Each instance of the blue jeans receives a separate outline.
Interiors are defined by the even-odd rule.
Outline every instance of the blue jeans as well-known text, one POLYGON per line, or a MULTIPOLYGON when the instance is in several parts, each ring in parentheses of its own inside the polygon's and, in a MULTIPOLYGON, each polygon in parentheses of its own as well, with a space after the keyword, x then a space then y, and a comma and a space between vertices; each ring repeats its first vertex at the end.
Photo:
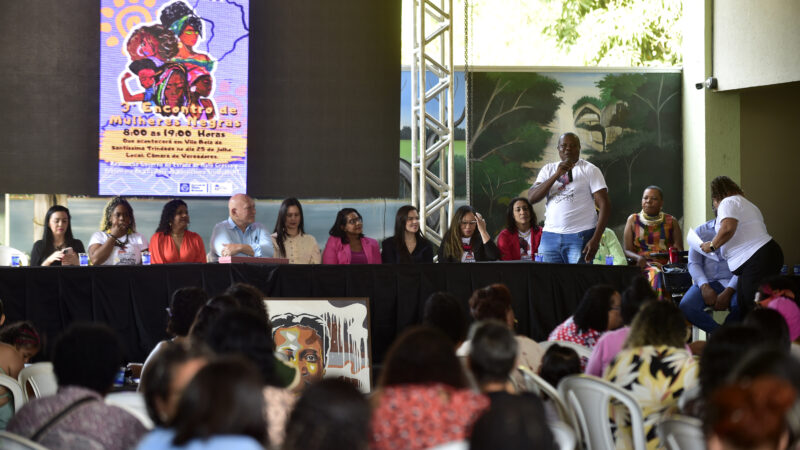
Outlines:
MULTIPOLYGON (((687 320, 707 333, 713 333, 720 325, 712 318, 711 314, 704 311, 706 307, 699 285, 693 285, 684 295, 679 305, 687 320)), ((738 305, 737 292, 731 297, 730 314, 725 318, 725 323, 741 321, 741 319, 738 305)), ((709 282, 709 286, 718 294, 722 292, 725 288, 721 283, 715 281, 709 282)))
POLYGON ((595 228, 571 234, 562 234, 543 231, 538 249, 538 253, 543 254, 543 262, 552 263, 572 263, 585 264, 585 255, 582 254, 582 250, 595 233, 595 228))

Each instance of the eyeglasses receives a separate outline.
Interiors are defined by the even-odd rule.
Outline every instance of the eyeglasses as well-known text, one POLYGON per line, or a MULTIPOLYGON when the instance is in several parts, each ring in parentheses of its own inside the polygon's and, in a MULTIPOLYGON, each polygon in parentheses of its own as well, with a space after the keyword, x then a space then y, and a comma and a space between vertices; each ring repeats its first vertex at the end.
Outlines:
POLYGON ((361 223, 363 223, 363 219, 359 217, 357 218, 348 219, 347 222, 348 224, 355 225, 361 223))
POLYGON ((469 226, 469 225, 473 226, 477 225, 477 220, 472 220, 474 221, 462 221, 459 223, 463 226, 469 226))

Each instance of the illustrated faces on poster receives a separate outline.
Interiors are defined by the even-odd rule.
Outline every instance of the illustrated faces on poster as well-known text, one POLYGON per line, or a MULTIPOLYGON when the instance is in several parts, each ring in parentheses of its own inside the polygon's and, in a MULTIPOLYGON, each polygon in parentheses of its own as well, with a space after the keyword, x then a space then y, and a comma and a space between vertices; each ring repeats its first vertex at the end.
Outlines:
POLYGON ((320 380, 324 377, 325 367, 323 341, 316 331, 305 326, 295 325, 294 326, 282 327, 275 330, 274 337, 276 352, 283 356, 285 360, 297 368, 302 378, 302 385, 308 385, 320 380))

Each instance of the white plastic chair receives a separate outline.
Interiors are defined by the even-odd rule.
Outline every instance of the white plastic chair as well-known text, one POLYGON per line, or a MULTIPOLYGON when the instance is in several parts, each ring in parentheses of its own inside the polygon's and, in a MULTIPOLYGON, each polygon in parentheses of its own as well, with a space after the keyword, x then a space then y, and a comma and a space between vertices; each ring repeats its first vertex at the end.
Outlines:
POLYGON ((22 369, 19 374, 18 379, 19 384, 22 388, 26 402, 30 400, 28 393, 27 385, 30 384, 34 398, 44 397, 56 394, 58 387, 58 383, 54 373, 52 363, 48 362, 40 362, 28 366, 22 369))
POLYGON ((26 400, 21 387, 17 381, 13 378, 9 376, 4 374, 0 374, 0 386, 4 387, 11 392, 11 400, 13 401, 15 413, 25 404, 26 400))
POLYGON ((589 375, 582 374, 565 377, 559 384, 558 391, 572 411, 581 430, 582 440, 587 450, 602 450, 616 448, 611 428, 610 405, 612 400, 620 403, 628 409, 630 414, 633 449, 638 450, 644 450, 646 446, 643 415, 640 407, 634 398, 622 389, 602 379, 589 375))
POLYGON ((126 411, 135 417, 148 429, 154 428, 154 424, 152 420, 149 416, 147 410, 143 395, 139 392, 117 392, 106 395, 105 400, 106 404, 116 406, 126 411))
POLYGON ((567 347, 573 349, 577 353, 580 358, 588 360, 592 353, 592 349, 579 344, 567 341, 545 341, 537 343, 541 346, 542 350, 546 352, 551 345, 556 344, 567 347))
POLYGON ((555 441, 558 446, 559 450, 575 450, 577 445, 577 438, 572 428, 568 425, 562 422, 552 422, 548 424, 554 436, 555 441))
POLYGON ((662 446, 669 450, 705 450, 706 446, 705 438, 702 427, 702 422, 698 419, 692 417, 682 416, 673 416, 658 423, 656 431, 662 446))
POLYGON ((517 369, 521 372, 526 385, 526 391, 535 393, 539 396, 550 400, 555 408, 560 421, 566 426, 571 428, 573 439, 577 442, 580 430, 577 426, 577 423, 570 410, 559 392, 545 380, 525 366, 521 365, 517 369))
POLYGON ((2 430, 0 430, 0 447, 4 450, 47 450, 47 448, 39 444, 24 437, 2 430))
POLYGON ((11 256, 20 256, 20 265, 27 266, 29 263, 28 256, 23 252, 14 248, 2 245, 0 245, 0 266, 11 266, 11 256))

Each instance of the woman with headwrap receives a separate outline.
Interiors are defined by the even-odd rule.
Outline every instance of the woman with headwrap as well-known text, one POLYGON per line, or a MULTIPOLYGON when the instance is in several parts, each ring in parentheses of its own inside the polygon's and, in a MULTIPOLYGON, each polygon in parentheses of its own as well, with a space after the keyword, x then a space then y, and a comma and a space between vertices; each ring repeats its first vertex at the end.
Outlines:
POLYGON ((209 72, 213 71, 214 63, 207 54, 202 53, 198 53, 192 49, 202 35, 202 21, 187 4, 182 1, 177 1, 168 5, 162 9, 160 16, 160 22, 177 36, 179 41, 179 46, 177 54, 170 62, 180 63, 184 64, 189 71, 195 66, 202 67, 209 72))

